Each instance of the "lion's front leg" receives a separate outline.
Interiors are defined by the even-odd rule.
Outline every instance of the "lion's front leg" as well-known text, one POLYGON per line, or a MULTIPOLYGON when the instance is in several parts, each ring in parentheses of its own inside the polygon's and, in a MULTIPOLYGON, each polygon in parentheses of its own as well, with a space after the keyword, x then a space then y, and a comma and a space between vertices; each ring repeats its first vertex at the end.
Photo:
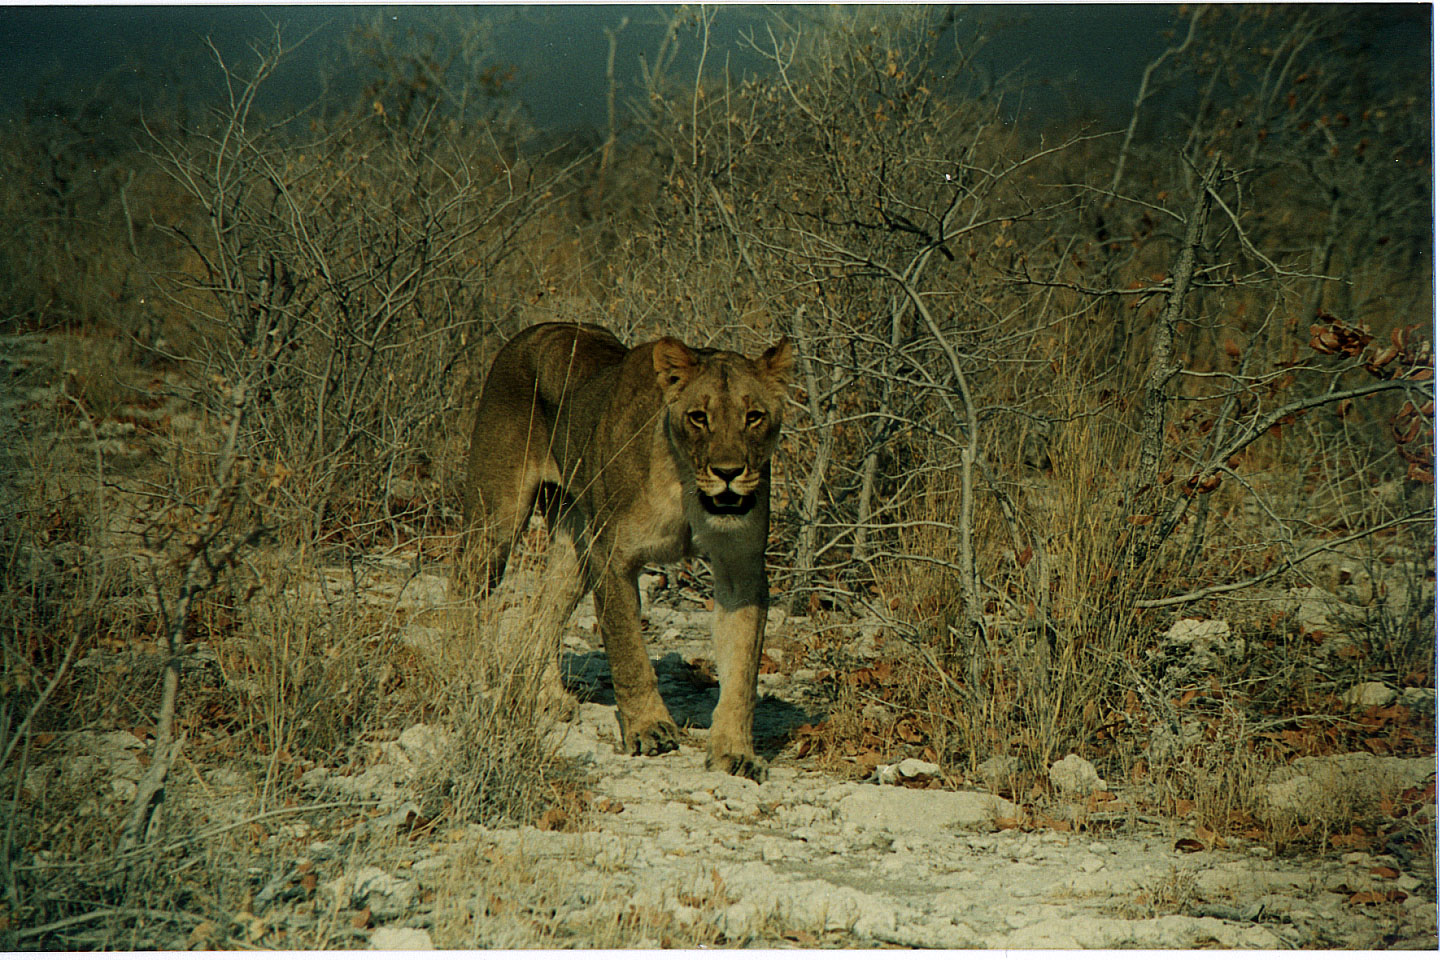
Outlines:
POLYGON ((720 694, 712 719, 707 767, 762 782, 767 776, 766 764, 754 752, 753 728, 760 654, 763 644, 768 604, 768 588, 761 556, 741 558, 737 565, 715 558, 716 592, 714 638, 720 694))
POLYGON ((605 570, 598 576, 594 593, 597 614, 615 691, 623 750, 634 755, 652 756, 674 750, 679 745, 680 733, 659 693, 656 676, 645 649, 641 632, 640 605, 636 574, 605 570))

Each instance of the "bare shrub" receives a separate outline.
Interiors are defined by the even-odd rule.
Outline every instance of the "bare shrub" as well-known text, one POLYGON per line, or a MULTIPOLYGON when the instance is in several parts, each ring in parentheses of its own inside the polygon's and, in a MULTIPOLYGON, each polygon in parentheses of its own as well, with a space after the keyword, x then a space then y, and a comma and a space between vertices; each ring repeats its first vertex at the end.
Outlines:
POLYGON ((553 591, 543 584, 528 596, 458 604, 444 619, 445 644, 433 652, 435 682, 430 693, 449 732, 447 747, 424 773, 418 790, 432 816, 447 812, 463 821, 532 823, 557 797, 556 783, 579 775, 572 764, 557 755, 559 721, 575 703, 562 689, 559 674, 560 627, 555 612, 559 605, 553 591))
POLYGON ((656 69, 631 113, 653 152, 636 158, 657 189, 634 196, 644 227, 611 251, 609 297, 665 306, 667 323, 722 339, 779 326, 801 345, 799 409, 777 468, 777 525, 791 611, 865 608, 888 623, 954 704, 967 766, 997 750, 1023 749, 1036 769, 1075 746, 1130 738, 1124 697, 1131 664, 1164 615, 1303 581, 1306 562, 1322 550, 1382 551, 1391 538, 1434 526, 1433 505, 1415 500, 1376 516, 1376 489, 1389 482, 1424 489, 1433 481, 1431 345, 1401 320, 1337 295, 1342 289, 1393 289, 1394 265, 1415 253, 1410 222, 1425 179, 1415 149, 1425 136, 1408 118, 1380 131, 1378 111, 1359 120, 1309 117, 1295 98, 1329 110, 1349 101, 1345 11, 1188 12, 1174 43, 1147 71, 1126 137, 1080 131, 1039 142, 1003 122, 1004 86, 984 86, 970 67, 976 46, 943 10, 848 10, 772 17, 739 38, 768 68, 748 77, 706 68, 714 35, 704 14, 677 21, 676 38, 691 30, 700 64, 692 77, 656 69), (1174 142, 1146 134, 1164 90, 1197 88, 1205 91, 1174 142), (1366 158, 1381 138, 1407 172, 1389 184, 1370 177, 1366 158), (1247 54, 1227 54, 1232 31, 1255 28, 1275 43, 1247 54), (1396 228, 1405 248, 1351 242, 1376 236, 1365 208, 1396 228), (1306 221, 1300 251, 1286 232, 1299 210, 1328 211, 1306 221), (1235 70, 1250 55, 1264 59, 1264 70, 1235 70), (1314 175, 1298 180, 1286 172, 1298 163, 1314 175))
MULTIPOLYGON (((252 114, 254 96, 286 52, 279 38, 242 74, 220 63, 231 95, 212 132, 178 140, 155 137, 154 157, 195 204, 195 217, 171 232, 193 254, 194 270, 177 277, 168 295, 173 308, 186 312, 198 333, 187 366, 211 372, 215 383, 255 383, 245 450, 290 476, 283 493, 291 522, 304 523, 312 539, 345 528, 344 541, 365 544, 412 534, 418 490, 434 478, 432 457, 444 419, 455 407, 465 354, 499 323, 491 284, 501 263, 515 254, 519 237, 565 175, 547 175, 517 153, 510 131, 454 111, 450 98, 459 94, 440 85, 391 112, 370 104, 308 125, 263 123, 252 114)), ((216 408, 210 381, 197 377, 199 405, 216 408)))

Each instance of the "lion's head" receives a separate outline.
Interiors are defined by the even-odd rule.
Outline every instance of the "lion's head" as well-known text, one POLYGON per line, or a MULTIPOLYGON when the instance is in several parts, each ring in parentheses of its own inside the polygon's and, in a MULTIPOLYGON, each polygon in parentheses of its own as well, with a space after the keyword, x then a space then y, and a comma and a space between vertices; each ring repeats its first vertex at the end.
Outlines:
POLYGON ((691 469, 700 506, 711 516, 747 515, 757 502, 756 492, 767 472, 781 426, 784 390, 795 360, 790 343, 783 338, 756 359, 723 351, 692 350, 673 338, 663 338, 654 344, 654 366, 665 401, 666 433, 677 460, 691 469))

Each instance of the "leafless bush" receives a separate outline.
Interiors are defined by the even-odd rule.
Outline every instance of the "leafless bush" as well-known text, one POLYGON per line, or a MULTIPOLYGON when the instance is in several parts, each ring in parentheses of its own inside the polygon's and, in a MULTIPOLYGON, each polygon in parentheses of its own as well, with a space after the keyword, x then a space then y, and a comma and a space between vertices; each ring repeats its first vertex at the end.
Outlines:
MULTIPOLYGON (((1343 15, 1195 12, 1147 74, 1127 136, 1085 130, 1038 146, 1004 123, 1004 91, 974 81, 973 51, 941 10, 779 14, 740 41, 767 61, 766 74, 740 77, 715 69, 708 19, 689 20, 701 65, 692 78, 657 72, 633 114, 651 148, 647 171, 661 186, 643 208, 648 223, 612 259, 627 264, 611 290, 669 309, 669 322, 708 339, 778 326, 801 344, 801 395, 777 487, 792 612, 835 604, 869 608, 910 639, 973 724, 969 759, 1022 743, 1039 763, 1112 723, 1124 665, 1164 611, 1299 577, 1308 557, 1434 526, 1433 506, 1416 500, 1374 517, 1377 483, 1430 484, 1433 363, 1428 342, 1392 317, 1313 316, 1332 293, 1393 278, 1394 248, 1346 246, 1365 226, 1358 197, 1385 222, 1410 219, 1424 175, 1389 184, 1362 174, 1298 253, 1279 225, 1347 177, 1375 143, 1383 108, 1355 123, 1298 112, 1286 90, 1298 80, 1317 110, 1355 99, 1340 70, 1343 15), (1197 71, 1207 81, 1179 151, 1145 134, 1161 95, 1197 71), (1257 16, 1276 36, 1261 89, 1242 81, 1222 36, 1257 16), (1238 142, 1236 117, 1269 133, 1238 142), (1300 162, 1316 175, 1296 186, 1284 171, 1300 162), (1311 64, 1319 88, 1298 77, 1311 64)), ((1408 158, 1423 130, 1389 120, 1386 147, 1408 158)))
MULTIPOLYGON (((458 402, 457 385, 467 352, 500 321, 491 282, 565 174, 545 174, 517 155, 505 128, 467 126, 450 108, 444 88, 414 86, 392 116, 381 93, 368 109, 312 122, 262 123, 252 115, 254 96, 285 52, 278 38, 243 75, 220 63, 230 95, 212 132, 154 142, 155 159, 196 203, 197 218, 170 228, 191 253, 192 270, 176 279, 170 300, 194 319, 194 352, 182 359, 217 382, 253 384, 244 450, 289 478, 279 487, 289 518, 317 536, 344 525, 346 541, 413 536, 419 489, 434 480, 432 458, 444 418, 458 402)), ((206 385, 198 398, 205 408, 216 409, 216 394, 206 385)))
MULTIPOLYGON (((168 371, 137 397, 175 410, 144 441, 155 455, 107 480, 122 513, 86 515, 104 533, 96 549, 123 550, 145 630, 163 655, 155 688, 131 691, 156 739, 141 781, 119 824, 115 856, 62 873, 32 865, 22 894, 10 885, 10 908, 23 916, 25 942, 176 945, 210 908, 189 912, 173 854, 217 851, 189 832, 179 757, 213 748, 215 723, 260 746, 260 790, 270 800, 288 796, 292 763, 323 761, 348 749, 368 724, 418 713, 412 685, 430 677, 398 637, 399 622, 357 607, 300 603, 295 586, 318 577, 325 539, 361 549, 443 532, 442 479, 469 351, 507 320, 513 305, 493 284, 568 174, 565 166, 525 160, 519 148, 524 132, 510 110, 484 108, 494 97, 462 76, 457 84, 417 84, 415 73, 437 66, 424 50, 388 49, 363 106, 310 120, 260 118, 254 101, 286 49, 277 35, 244 71, 218 62, 226 97, 210 120, 182 130, 151 124, 149 154, 179 195, 150 209, 175 251, 150 263, 176 266, 152 310, 167 323, 166 335, 146 344, 168 371), (203 639, 224 689, 189 689, 181 682, 203 639), (109 905, 99 913, 47 908, 57 891, 83 889, 80 899, 109 905)), ((66 673, 75 651, 38 651, 27 629, 6 642, 6 674, 40 690, 4 701, 6 773, 22 774, 32 718, 66 673)), ((74 615, 81 584, 46 576, 31 595, 54 594, 52 620, 74 615)), ((80 365, 66 399, 94 429, 83 387, 92 365, 80 365)), ((18 538, 10 559, 35 567, 18 538)), ((77 620, 76 643, 94 640, 77 620)))

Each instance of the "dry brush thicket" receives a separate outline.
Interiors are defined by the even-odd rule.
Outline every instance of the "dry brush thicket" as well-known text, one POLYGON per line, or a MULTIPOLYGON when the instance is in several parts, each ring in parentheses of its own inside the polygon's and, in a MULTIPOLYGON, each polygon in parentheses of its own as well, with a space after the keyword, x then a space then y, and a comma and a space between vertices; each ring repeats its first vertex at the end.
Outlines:
MULTIPOLYGON (((1008 754, 1034 774, 1072 750, 1168 787, 1171 804, 1194 804, 1235 749, 1274 762, 1293 752, 1353 748, 1369 727, 1339 721, 1339 693, 1361 680, 1434 686, 1433 377, 1429 96, 1365 88, 1349 41, 1355 9, 1188 9, 1137 91, 1129 125, 1027 127, 1011 119, 1018 92, 973 67, 977 49, 943 8, 779 11, 737 40, 765 69, 732 74, 711 11, 679 10, 637 96, 619 105, 603 148, 549 147, 524 121, 482 32, 448 28, 449 41, 356 37, 357 63, 374 78, 357 98, 278 117, 255 106, 271 71, 290 54, 279 35, 246 64, 217 62, 220 94, 202 118, 162 108, 131 120, 108 100, 33 111, 6 144, 5 334, 54 337, 56 378, 41 384, 39 361, 13 381, 33 389, 5 414, 4 641, 5 930, 18 945, 166 945, 235 898, 244 832, 186 833, 195 810, 165 796, 193 792, 205 760, 243 765, 261 796, 256 821, 293 802, 306 765, 360 763, 375 731, 423 718, 467 732, 448 772, 426 774, 429 815, 531 818, 564 787, 533 702, 542 663, 508 660, 515 619, 447 612, 432 625, 455 637, 428 654, 396 639, 415 604, 358 605, 367 569, 398 555, 412 569, 452 556, 467 417, 486 363, 506 337, 538 319, 602 322, 631 342, 667 332, 695 344, 751 349, 784 333, 800 348, 796 391, 778 469, 771 557, 781 604, 813 621, 815 651, 849 671, 825 624, 859 616, 879 621, 905 679, 879 690, 902 723, 866 720, 867 693, 838 682, 831 728, 923 752, 961 772, 1008 754), (90 727, 130 729, 152 746, 134 796, 87 797, 82 783, 34 777, 57 733, 90 727), (1334 579, 1366 587, 1336 658, 1266 598, 1334 579), (1231 620, 1245 656, 1182 670, 1157 638, 1180 616, 1231 620), (1198 722, 1204 732, 1167 760, 1149 749, 1158 729, 1198 722), (145 453, 113 453, 120 432, 145 453)), ((1254 784, 1235 784, 1232 797, 1204 800, 1224 822, 1254 784)), ((1423 749, 1395 736, 1375 749, 1423 749)))

